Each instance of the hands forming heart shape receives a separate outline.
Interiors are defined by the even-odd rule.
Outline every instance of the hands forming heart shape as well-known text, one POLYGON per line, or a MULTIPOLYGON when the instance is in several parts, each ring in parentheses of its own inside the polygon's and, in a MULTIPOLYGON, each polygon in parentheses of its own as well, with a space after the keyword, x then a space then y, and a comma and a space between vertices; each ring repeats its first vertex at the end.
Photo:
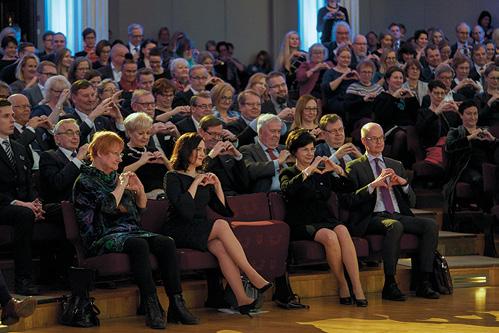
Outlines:
POLYGON ((317 156, 314 160, 310 166, 312 167, 312 172, 314 173, 323 174, 331 172, 334 172, 344 177, 345 173, 341 166, 335 164, 332 160, 325 156, 317 156))

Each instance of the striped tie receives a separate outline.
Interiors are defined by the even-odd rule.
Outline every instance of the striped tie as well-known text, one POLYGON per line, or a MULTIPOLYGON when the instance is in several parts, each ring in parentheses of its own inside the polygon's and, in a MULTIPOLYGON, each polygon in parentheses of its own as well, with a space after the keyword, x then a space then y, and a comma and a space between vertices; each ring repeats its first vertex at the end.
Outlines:
POLYGON ((4 140, 2 144, 3 144, 3 148, 7 156, 12 167, 15 169, 15 162, 13 152, 9 141, 8 140, 4 140))

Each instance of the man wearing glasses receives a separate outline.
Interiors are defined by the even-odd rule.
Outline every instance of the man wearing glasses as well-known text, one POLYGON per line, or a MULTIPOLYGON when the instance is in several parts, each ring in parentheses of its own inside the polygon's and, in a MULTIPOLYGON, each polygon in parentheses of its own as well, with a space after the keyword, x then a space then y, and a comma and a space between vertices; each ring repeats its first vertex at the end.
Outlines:
POLYGON ((53 76, 57 75, 57 70, 55 64, 52 62, 46 60, 41 62, 38 66, 36 75, 38 79, 37 84, 29 88, 23 90, 21 93, 27 97, 31 106, 37 106, 42 99, 46 96, 44 89, 45 84, 48 79, 53 76))
POLYGON ((213 114, 212 109, 213 107, 210 94, 208 91, 201 91, 192 97, 190 101, 191 111, 191 117, 188 117, 180 121, 176 124, 178 131, 182 134, 190 132, 197 132, 200 127, 199 123, 204 116, 211 115, 213 114))
POLYGON ((187 90, 177 92, 172 103, 172 107, 174 108, 178 106, 185 106, 190 105, 190 101, 193 96, 202 91, 205 91, 206 87, 209 77, 208 73, 206 69, 203 65, 195 65, 190 68, 189 73, 189 85, 187 90))
POLYGON ((281 120, 289 123, 293 121, 294 117, 295 109, 296 102, 290 99, 288 95, 288 88, 286 84, 286 79, 283 73, 277 72, 270 72, 267 78, 268 92, 269 92, 270 100, 262 104, 262 113, 268 113, 278 115, 281 120))
POLYGON ((384 142, 384 135, 382 127, 376 123, 368 123, 361 128, 361 140, 366 150, 366 154, 347 164, 347 173, 357 189, 349 198, 350 212, 350 228, 352 235, 361 236, 368 234, 379 234, 384 235, 382 256, 385 276, 385 282, 382 294, 383 299, 395 301, 406 301, 406 296, 399 289, 395 279, 396 269, 400 248, 400 239, 404 233, 415 234, 419 238, 418 261, 421 274, 418 278, 419 284, 415 296, 433 299, 439 298, 439 293, 433 290, 429 281, 430 274, 433 270, 433 260, 438 240, 438 228, 434 220, 414 216, 410 209, 410 205, 415 203, 415 195, 404 175, 405 171, 401 162, 383 156, 384 142))

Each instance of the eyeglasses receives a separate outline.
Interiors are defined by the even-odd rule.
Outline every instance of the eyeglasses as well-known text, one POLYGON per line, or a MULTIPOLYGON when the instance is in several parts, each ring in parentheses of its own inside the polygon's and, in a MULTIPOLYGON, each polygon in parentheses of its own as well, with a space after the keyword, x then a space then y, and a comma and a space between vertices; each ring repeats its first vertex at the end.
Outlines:
POLYGON ((74 136, 78 136, 79 138, 80 134, 80 131, 67 130, 63 132, 59 132, 56 134, 61 135, 65 135, 70 137, 74 136))
POLYGON ((207 131, 204 131, 208 134, 214 138, 214 139, 219 140, 223 139, 223 135, 220 133, 211 133, 207 131))
POLYGON ((232 101, 233 97, 234 96, 223 96, 222 95, 221 100, 229 101, 232 101))
POLYGON ((12 108, 21 109, 30 109, 31 107, 31 105, 27 104, 23 104, 25 105, 12 105, 12 108))
POLYGON ((384 136, 381 136, 377 137, 366 137, 366 140, 370 142, 380 143, 385 141, 385 137, 384 136))
POLYGON ((337 129, 328 130, 324 129, 323 131, 324 131, 331 134, 344 134, 344 127, 341 127, 337 129))
POLYGON ((61 93, 65 90, 58 90, 51 88, 50 90, 54 93, 61 93))
POLYGON ((156 105, 156 103, 154 102, 137 102, 135 103, 146 107, 155 107, 156 105))
POLYGON ((257 103, 244 103, 244 105, 245 105, 252 108, 256 108, 261 106, 261 103, 259 102, 255 102, 257 103))
POLYGON ((52 77, 57 75, 57 73, 42 72, 41 74, 45 75, 49 77, 52 77))
POLYGON ((286 83, 280 83, 282 84, 272 85, 274 86, 269 86, 269 88, 277 88, 277 89, 281 88, 285 88, 287 87, 286 83))
POLYGON ((192 76, 191 79, 196 80, 206 80, 209 78, 206 76, 192 76))
POLYGON ((194 106, 197 107, 204 109, 212 109, 213 107, 213 105, 211 104, 199 104, 194 106))
POLYGON ((432 95, 441 97, 446 95, 446 93, 444 92, 431 92, 432 95))

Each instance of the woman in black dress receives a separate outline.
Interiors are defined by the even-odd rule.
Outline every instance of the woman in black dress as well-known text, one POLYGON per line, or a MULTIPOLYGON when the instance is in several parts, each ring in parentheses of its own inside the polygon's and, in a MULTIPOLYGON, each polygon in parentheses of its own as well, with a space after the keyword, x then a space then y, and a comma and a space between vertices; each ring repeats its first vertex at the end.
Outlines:
POLYGON ((217 257, 223 274, 235 294, 239 308, 240 314, 247 314, 256 307, 256 301, 246 295, 240 277, 242 271, 256 288, 262 293, 273 285, 265 280, 249 263, 242 247, 233 232, 228 222, 222 219, 210 221, 207 216, 207 206, 223 216, 233 216, 232 212, 226 203, 221 184, 216 175, 212 173, 200 173, 196 171, 202 166, 205 156, 205 144, 197 133, 187 133, 182 135, 176 143, 171 161, 174 170, 167 173, 165 179, 165 191, 170 203, 169 219, 164 228, 163 232, 175 239, 177 246, 210 252, 217 257))
POLYGON ((296 159, 296 165, 281 170, 280 177, 281 189, 286 201, 286 221, 291 227, 291 238, 295 240, 312 240, 318 242, 324 246, 328 262, 339 284, 340 304, 349 305, 353 303, 343 269, 344 264, 352 283, 355 303, 360 307, 365 307, 368 303, 364 295, 360 281, 356 251, 348 230, 343 224, 329 213, 328 200, 332 192, 350 192, 355 190, 352 183, 347 177, 343 169, 334 163, 327 157, 318 156, 314 158, 315 146, 315 139, 306 129, 298 129, 290 133, 286 142, 287 148, 296 159))

